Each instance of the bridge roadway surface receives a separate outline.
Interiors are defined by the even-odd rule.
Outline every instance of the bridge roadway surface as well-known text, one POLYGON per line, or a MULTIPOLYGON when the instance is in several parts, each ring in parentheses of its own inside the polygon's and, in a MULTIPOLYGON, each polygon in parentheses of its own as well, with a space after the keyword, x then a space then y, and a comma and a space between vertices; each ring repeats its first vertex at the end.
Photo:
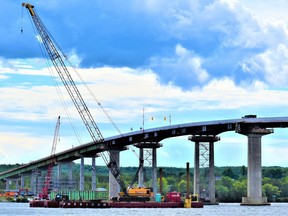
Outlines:
POLYGON ((284 128, 288 127, 288 117, 276 117, 254 118, 243 118, 237 119, 223 120, 196 122, 173 125, 142 130, 127 133, 111 137, 105 138, 102 143, 95 143, 91 142, 80 146, 75 147, 65 151, 25 164, 13 169, 0 173, 0 180, 4 180, 6 178, 15 178, 22 174, 28 173, 37 168, 43 168, 48 166, 52 162, 66 162, 75 160, 81 158, 81 156, 87 157, 91 157, 105 150, 103 147, 103 143, 110 150, 124 148, 129 145, 146 142, 150 144, 157 143, 167 138, 189 135, 200 135, 215 136, 221 133, 229 131, 233 131, 241 133, 245 133, 245 131, 251 131, 250 128, 284 128))

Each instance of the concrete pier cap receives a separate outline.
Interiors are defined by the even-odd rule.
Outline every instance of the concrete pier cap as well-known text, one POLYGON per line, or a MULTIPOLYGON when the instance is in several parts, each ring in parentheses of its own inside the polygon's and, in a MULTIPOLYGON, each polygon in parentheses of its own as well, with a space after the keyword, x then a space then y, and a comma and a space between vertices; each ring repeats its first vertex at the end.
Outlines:
POLYGON ((220 137, 219 136, 211 135, 191 135, 193 136, 189 136, 188 139, 189 140, 195 142, 215 142, 220 141, 220 137))
POLYGON ((135 144, 134 145, 135 147, 140 148, 159 148, 163 146, 161 143, 155 142, 143 142, 135 144))

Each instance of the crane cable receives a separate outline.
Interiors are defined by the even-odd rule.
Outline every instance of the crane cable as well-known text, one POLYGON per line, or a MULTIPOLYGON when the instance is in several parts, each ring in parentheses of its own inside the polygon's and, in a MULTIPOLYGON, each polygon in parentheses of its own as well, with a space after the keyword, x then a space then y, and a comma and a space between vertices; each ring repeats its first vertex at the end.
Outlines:
POLYGON ((21 31, 20 29, 22 35, 23 31, 23 12, 24 8, 22 6, 21 9, 22 7, 21 16, 21 31))
MULTIPOLYGON (((56 79, 52 69, 51 68, 51 64, 48 63, 48 57, 46 53, 45 51, 44 53, 44 46, 39 37, 37 37, 38 43, 39 46, 43 56, 46 61, 46 65, 48 66, 48 69, 54 83, 55 88, 56 86, 57 93, 61 101, 75 134, 80 144, 84 143, 83 142, 78 134, 76 127, 72 126, 74 125, 71 120, 71 116, 67 108, 67 106, 64 99, 63 100, 63 95, 56 79)), ((108 113, 104 108, 88 86, 84 81, 73 65, 69 60, 67 56, 63 51, 56 41, 47 29, 45 29, 46 31, 54 42, 57 47, 62 55, 69 64, 75 73, 84 85, 85 87, 93 98, 97 103, 97 104, 101 109, 106 116, 121 136, 122 136, 122 134, 120 130, 112 119, 108 113)), ((22 8, 22 18, 21 29, 21 33, 23 33, 23 6, 22 8)), ((35 35, 37 36, 38 35, 35 28, 33 24, 32 24, 35 35)), ((135 150, 132 149, 132 150, 137 157, 135 150)), ((34 11, 37 17, 38 17, 38 15, 36 11, 34 11)), ((29 15, 30 19, 31 23, 32 23, 32 19, 29 15)), ((44 28, 46 28, 45 25, 44 28)))
MULTIPOLYGON (((122 136, 122 133, 119 128, 102 105, 101 104, 100 102, 93 93, 84 80, 75 68, 75 67, 69 59, 68 57, 59 45, 47 28, 44 26, 47 33, 57 47, 60 52, 69 65, 70 65, 74 72, 78 77, 81 81, 82 83, 93 98, 102 111, 106 116, 110 122, 121 136, 122 136)), ((35 34, 37 35, 34 25, 32 25, 34 29, 35 34)), ((39 17, 36 11, 34 10, 35 13, 37 17, 39 17)), ((47 60, 48 58, 46 53, 46 55, 45 54, 47 60)), ((43 52, 43 48, 41 47, 42 52, 43 52)), ((22 6, 22 10, 23 12, 23 8, 22 6)), ((31 18, 30 19, 31 21, 31 18)))
MULTIPOLYGON (((74 133, 80 145, 83 145, 83 142, 80 135, 79 134, 79 130, 75 125, 74 121, 72 119, 71 114, 68 107, 66 101, 65 103, 64 97, 59 84, 56 77, 57 77, 51 67, 51 64, 49 60, 48 60, 49 58, 44 49, 44 46, 42 42, 38 40, 40 39, 37 37, 38 44, 40 48, 43 58, 44 56, 45 62, 46 64, 54 85, 56 89, 58 96, 59 97, 68 119, 74 133)), ((36 30, 31 17, 29 15, 30 21, 32 24, 33 30, 35 35, 37 36, 38 34, 36 30)), ((23 32, 23 28, 21 29, 22 31, 20 32, 23 32)))
MULTIPOLYGON (((75 134, 80 144, 82 144, 83 143, 78 133, 76 128, 73 123, 71 119, 71 115, 69 112, 62 93, 58 83, 55 77, 56 77, 51 68, 51 64, 49 64, 48 57, 46 53, 44 50, 43 44, 39 39, 37 36, 38 44, 39 46, 43 56, 45 58, 48 69, 51 76, 58 95, 64 108, 75 134)), ((72 63, 53 37, 48 30, 47 28, 46 30, 47 32, 56 45, 60 51, 60 52, 65 59, 71 67, 82 83, 93 98, 102 111, 106 116, 110 122, 122 137, 122 133, 119 128, 99 101, 85 82, 72 63)), ((23 8, 22 6, 21 21, 21 33, 23 33, 23 8)), ((38 35, 34 25, 32 25, 33 27, 34 33, 36 36, 38 35)), ((29 15, 30 19, 31 23, 32 23, 32 19, 29 15)), ((35 10, 36 15, 38 16, 37 12, 35 10)))
MULTIPOLYGON (((59 46, 57 42, 47 28, 44 26, 45 27, 45 31, 47 32, 58 49, 69 65, 70 65, 74 72, 78 77, 81 81, 82 83, 93 98, 102 111, 106 116, 110 122, 121 136, 122 136, 122 133, 119 128, 116 124, 112 119, 108 113, 97 98, 96 97, 83 79, 75 68, 75 67, 69 59, 68 57, 62 49, 61 46, 59 46)), ((43 47, 41 47, 42 54, 43 53, 45 53, 45 57, 48 62, 48 58, 46 53, 43 51, 43 47)), ((35 35, 37 35, 34 25, 32 25, 34 30, 35 35)), ((39 17, 36 11, 34 9, 34 11, 38 18, 39 17)), ((23 6, 22 8, 22 13, 23 11, 23 6)), ((20 31, 23 32, 23 31, 24 30, 20 31)), ((32 22, 31 18, 30 19, 32 22)))
POLYGON ((73 70, 75 74, 76 74, 83 84, 87 90, 93 98, 97 103, 97 104, 100 108, 102 111, 106 116, 110 122, 112 124, 119 134, 120 135, 122 136, 122 133, 119 128, 112 119, 108 113, 97 98, 96 98, 95 94, 93 94, 92 90, 88 87, 87 83, 86 83, 78 72, 68 58, 67 55, 64 54, 61 50, 62 54, 73 70))

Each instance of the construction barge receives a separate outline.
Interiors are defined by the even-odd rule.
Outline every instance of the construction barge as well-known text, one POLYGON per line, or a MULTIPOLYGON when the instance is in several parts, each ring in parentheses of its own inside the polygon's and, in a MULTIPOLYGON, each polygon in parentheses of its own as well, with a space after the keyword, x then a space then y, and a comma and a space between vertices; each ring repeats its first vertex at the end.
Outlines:
MULTIPOLYGON (((143 202, 124 202, 102 201, 66 201, 60 202, 49 200, 35 200, 31 201, 30 202, 30 207, 54 208, 184 208, 184 202, 157 202, 153 201, 143 202)), ((203 208, 203 203, 201 202, 191 202, 191 208, 203 208)))
MULTIPOLYGON (((187 163, 186 172, 187 170, 187 185, 186 196, 184 197, 181 196, 180 192, 175 191, 166 193, 164 197, 161 193, 154 194, 150 188, 140 187, 132 188, 128 188, 127 191, 128 196, 123 192, 119 192, 119 197, 112 197, 109 201, 107 191, 65 191, 50 191, 50 200, 36 200, 30 201, 30 207, 65 208, 203 208, 204 205, 203 202, 199 201, 197 194, 190 195, 190 189, 189 182, 190 184, 189 171, 189 163, 187 163)), ((160 188, 162 188, 162 172, 160 172, 160 188)))
MULTIPOLYGON (((56 208, 184 208, 185 204, 185 200, 183 201, 179 192, 171 192, 167 193, 165 197, 161 196, 160 194, 156 194, 155 201, 125 201, 96 199, 100 198, 98 192, 96 198, 95 193, 90 192, 82 193, 80 194, 84 195, 83 198, 89 198, 86 200, 79 199, 77 200, 69 200, 69 195, 62 195, 56 194, 52 200, 38 200, 36 199, 29 202, 30 207, 56 208)), ((191 196, 191 204, 190 208, 203 208, 203 202, 199 201, 197 196, 191 196)), ((79 193, 73 192, 69 192, 72 194, 72 198, 78 197, 77 198, 81 197, 79 193)), ((106 197, 104 192, 102 192, 102 197, 106 197)), ((53 196, 53 192, 51 195, 53 196)))

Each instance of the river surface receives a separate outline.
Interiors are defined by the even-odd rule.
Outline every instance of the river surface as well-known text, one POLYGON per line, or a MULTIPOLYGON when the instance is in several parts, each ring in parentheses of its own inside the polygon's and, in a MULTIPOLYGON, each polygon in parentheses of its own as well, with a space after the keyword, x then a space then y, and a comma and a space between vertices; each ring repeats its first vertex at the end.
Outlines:
POLYGON ((271 216, 282 215, 280 216, 288 215, 288 203, 272 203, 271 206, 242 206, 238 203, 228 204, 221 204, 217 206, 204 206, 204 208, 178 209, 180 208, 174 209, 136 209, 138 208, 130 209, 87 209, 75 209, 53 208, 30 208, 28 203, 0 203, 0 215, 15 216, 28 216, 33 215, 46 216, 60 216, 64 215, 67 216, 74 215, 88 216, 92 215, 111 216, 154 216, 162 215, 169 216, 186 216, 191 215, 195 216, 207 215, 212 216, 216 215, 223 216, 227 215, 232 216, 242 215, 263 216, 267 215, 271 216))

